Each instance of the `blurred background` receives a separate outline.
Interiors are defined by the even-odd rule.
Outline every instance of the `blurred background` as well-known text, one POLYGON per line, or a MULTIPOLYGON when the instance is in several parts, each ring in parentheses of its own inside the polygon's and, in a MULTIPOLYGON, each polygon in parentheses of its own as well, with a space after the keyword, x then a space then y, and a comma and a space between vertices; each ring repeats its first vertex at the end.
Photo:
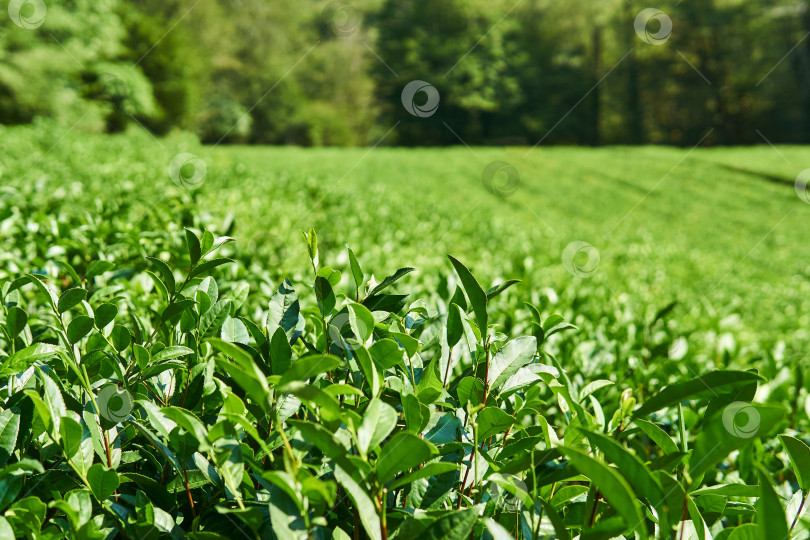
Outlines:
POLYGON ((376 144, 397 121, 401 123, 384 145, 459 145, 458 132, 469 145, 602 144, 666 144, 692 146, 710 129, 703 145, 810 143, 810 9, 804 0, 661 0, 654 3, 620 0, 360 0, 351 1, 275 0, 10 0, 8 17, 0 17, 0 125, 27 124, 41 117, 87 131, 115 133, 134 125, 161 136, 175 129, 195 132, 204 143, 232 143, 358 146, 376 144), (429 124, 410 114, 400 105, 403 86, 416 79, 436 87, 442 103, 429 124), (639 28, 639 13, 651 9, 639 28))

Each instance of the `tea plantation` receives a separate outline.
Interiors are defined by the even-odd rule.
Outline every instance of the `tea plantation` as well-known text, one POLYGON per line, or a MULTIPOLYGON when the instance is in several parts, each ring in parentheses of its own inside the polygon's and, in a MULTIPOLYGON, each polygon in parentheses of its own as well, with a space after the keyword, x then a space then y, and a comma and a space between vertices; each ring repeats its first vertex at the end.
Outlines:
POLYGON ((158 140, 138 131, 112 136, 79 135, 45 123, 33 127, 0 129, 0 538, 427 538, 712 538, 784 540, 809 537, 810 451, 807 349, 810 345, 810 244, 806 241, 810 199, 796 178, 810 166, 810 149, 804 147, 689 149, 665 147, 564 148, 321 148, 207 147, 182 134, 158 140))

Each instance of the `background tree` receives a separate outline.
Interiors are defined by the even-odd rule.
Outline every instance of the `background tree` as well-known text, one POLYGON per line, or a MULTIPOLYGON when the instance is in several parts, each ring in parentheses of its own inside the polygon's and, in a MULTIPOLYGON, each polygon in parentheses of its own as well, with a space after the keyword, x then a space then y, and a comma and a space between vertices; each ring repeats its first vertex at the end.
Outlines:
MULTIPOLYGON (((176 128, 195 132, 206 143, 333 145, 405 144, 411 145, 490 144, 697 144, 750 144, 764 141, 810 143, 810 38, 810 13, 807 0, 709 0, 699 3, 662 0, 656 5, 672 22, 672 34, 659 45, 647 44, 636 35, 635 20, 648 3, 623 0, 525 0, 517 5, 511 0, 273 0, 160 0, 127 3, 116 0, 52 0, 40 18, 34 1, 21 3, 20 15, 0 17, 0 123, 16 124, 47 116, 69 126, 81 118, 82 129, 115 132, 137 123, 160 135, 176 128), (400 102, 403 87, 416 79, 435 86, 441 99, 436 113, 420 119, 408 113, 400 102)), ((416 95, 417 106, 426 98, 422 91, 416 95)))

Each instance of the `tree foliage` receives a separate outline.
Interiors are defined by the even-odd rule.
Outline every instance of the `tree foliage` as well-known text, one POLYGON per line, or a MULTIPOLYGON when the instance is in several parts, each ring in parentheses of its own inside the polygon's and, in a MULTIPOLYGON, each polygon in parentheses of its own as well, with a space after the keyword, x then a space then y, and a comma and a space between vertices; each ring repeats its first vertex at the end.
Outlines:
MULTIPOLYGON (((810 46, 803 38, 810 29, 810 11, 805 0, 681 2, 666 0, 654 6, 672 22, 672 33, 656 45, 639 38, 636 17, 650 6, 636 1, 462 0, 435 2, 424 0, 239 1, 147 0, 141 2, 58 0, 48 2, 44 17, 31 27, 22 27, 10 17, 0 19, 0 123, 27 123, 39 116, 52 116, 69 125, 81 118, 86 128, 115 132, 137 122, 160 135, 174 128, 195 131, 204 141, 316 145, 369 145, 379 142, 394 124, 398 128, 384 144, 433 145, 466 144, 549 144, 664 143, 692 146, 706 136, 706 144, 761 143, 763 135, 773 142, 808 142, 810 118, 810 46), (402 88, 415 79, 436 87, 441 103, 430 119, 411 116, 401 105, 402 88)), ((37 2, 24 2, 22 13, 27 15, 37 2)), ((656 33, 656 19, 642 29, 656 33)))

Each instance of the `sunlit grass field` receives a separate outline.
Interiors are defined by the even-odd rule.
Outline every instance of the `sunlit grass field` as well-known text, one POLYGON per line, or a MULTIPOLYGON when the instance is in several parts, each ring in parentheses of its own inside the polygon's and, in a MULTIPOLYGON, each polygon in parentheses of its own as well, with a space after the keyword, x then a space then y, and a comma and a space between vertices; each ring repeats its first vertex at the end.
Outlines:
MULTIPOLYGON (((550 298, 560 312, 596 319, 609 310, 625 311, 643 320, 675 300, 672 322, 686 333, 709 333, 712 340, 724 333, 758 349, 771 349, 781 341, 796 355, 807 341, 810 252, 806 236, 810 208, 794 190, 794 180, 810 161, 810 149, 804 147, 683 149, 667 147, 547 148, 329 148, 202 146, 183 134, 157 141, 144 133, 94 137, 52 129, 13 128, 0 132, 2 178, 7 198, 18 188, 36 208, 47 210, 52 221, 60 213, 82 213, 106 205, 120 205, 130 233, 149 228, 156 222, 178 225, 189 212, 199 213, 210 226, 229 230, 242 254, 275 278, 306 270, 306 255, 300 244, 300 230, 315 226, 322 241, 322 260, 336 267, 347 267, 346 242, 372 266, 389 271, 406 264, 420 269, 410 282, 423 291, 448 286, 448 252, 466 261, 487 284, 501 278, 519 278, 525 297, 550 298), (197 155, 205 164, 206 176, 199 189, 185 190, 170 179, 167 165, 180 151, 197 155), (486 189, 481 176, 486 166, 497 160, 512 165, 520 178, 499 194, 486 189), (567 245, 578 240, 594 247, 573 260, 589 274, 567 271, 562 256, 567 245)), ((599 319, 579 322, 599 326, 599 319)))

